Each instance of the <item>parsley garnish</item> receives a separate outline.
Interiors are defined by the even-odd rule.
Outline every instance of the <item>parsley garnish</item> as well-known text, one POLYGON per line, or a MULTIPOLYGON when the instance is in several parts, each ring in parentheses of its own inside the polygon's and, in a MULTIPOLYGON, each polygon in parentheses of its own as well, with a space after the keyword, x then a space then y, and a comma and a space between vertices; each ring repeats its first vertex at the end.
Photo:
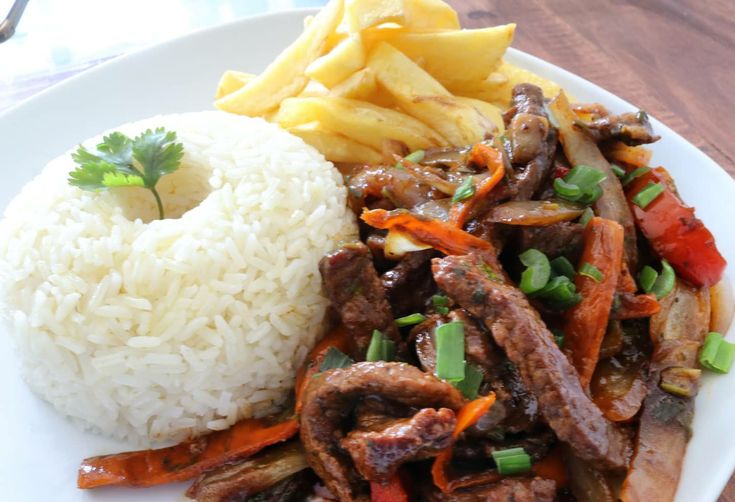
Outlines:
POLYGON ((148 130, 133 139, 119 132, 114 132, 103 138, 103 142, 96 146, 96 151, 91 152, 81 145, 72 156, 78 167, 70 173, 68 183, 87 191, 98 191, 118 187, 142 187, 150 190, 156 201, 160 220, 165 218, 161 199, 155 187, 161 177, 175 171, 179 168, 183 154, 183 144, 176 142, 176 133, 157 127, 154 131, 148 130))

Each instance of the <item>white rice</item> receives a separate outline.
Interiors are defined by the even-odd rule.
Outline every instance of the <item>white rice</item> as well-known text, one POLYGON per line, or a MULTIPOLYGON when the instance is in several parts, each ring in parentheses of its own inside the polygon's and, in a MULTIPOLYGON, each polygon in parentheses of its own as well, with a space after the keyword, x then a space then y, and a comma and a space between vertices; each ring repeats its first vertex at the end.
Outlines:
MULTIPOLYGON (((264 121, 215 111, 157 117, 115 128, 131 137, 148 128, 162 127, 176 131, 186 150, 182 168, 158 182, 167 218, 160 222, 151 193, 143 188, 114 189, 103 193, 86 192, 67 185, 68 173, 75 168, 69 152, 51 162, 11 203, 0 226, 0 313, 8 320, 21 358, 24 376, 32 389, 66 415, 98 431, 141 444, 226 428, 241 418, 266 414, 281 405, 293 383, 294 372, 319 334, 327 302, 322 295, 317 261, 340 241, 356 237, 356 224, 345 203, 346 193, 337 170, 304 141, 264 121)), ((101 136, 83 143, 90 148, 100 142, 101 136)))

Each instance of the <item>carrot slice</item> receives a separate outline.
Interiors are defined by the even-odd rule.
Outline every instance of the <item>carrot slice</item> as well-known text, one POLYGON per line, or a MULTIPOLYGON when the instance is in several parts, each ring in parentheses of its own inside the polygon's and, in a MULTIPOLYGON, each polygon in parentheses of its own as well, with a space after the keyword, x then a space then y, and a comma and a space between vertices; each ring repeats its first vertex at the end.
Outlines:
POLYGON ((622 265, 624 240, 624 232, 622 226, 614 221, 594 216, 585 228, 585 245, 580 262, 580 266, 588 264, 599 270, 600 276, 595 279, 581 273, 576 274, 575 284, 582 297, 582 301, 567 311, 565 329, 565 344, 570 353, 572 362, 579 374, 583 388, 587 389, 599 357, 600 345, 605 334, 622 265))
MULTIPOLYGON (((490 408, 494 404, 496 397, 493 392, 487 396, 478 398, 464 405, 459 411, 457 415, 457 421, 452 436, 456 440, 462 432, 476 423, 490 408)), ((434 483, 442 492, 447 493, 451 492, 451 482, 447 476, 447 468, 452 456, 452 448, 449 447, 437 456, 432 467, 432 476, 434 483)))
POLYGON ((660 311, 660 305, 655 296, 650 294, 645 294, 637 295, 629 293, 620 293, 618 296, 620 303, 619 307, 611 313, 611 318, 619 320, 650 317, 660 311))
POLYGON ((565 465, 563 459, 563 452, 560 446, 555 446, 549 454, 532 466, 532 471, 535 475, 545 479, 553 479, 556 483, 557 489, 563 488, 567 486, 569 481, 565 465))
POLYGON ((303 394, 307 384, 312 376, 319 372, 319 368, 328 350, 333 347, 343 352, 347 352, 349 345, 349 340, 345 326, 340 324, 319 341, 307 356, 306 360, 297 373, 295 383, 295 412, 299 413, 303 405, 303 394))
POLYGON ((480 143, 473 146, 469 156, 469 160, 478 165, 483 166, 492 172, 491 176, 483 180, 476 189, 475 194, 467 200, 459 202, 453 205, 449 214, 449 222, 459 228, 462 228, 478 202, 485 198, 490 192, 503 178, 505 171, 502 158, 502 154, 496 149, 480 143))
POLYGON ((216 432, 166 448, 128 452, 89 458, 84 460, 79 468, 77 483, 79 488, 86 489, 104 486, 123 486, 146 487, 190 479, 215 466, 227 462, 253 455, 265 447, 289 439, 297 433, 299 426, 295 419, 290 419, 274 424, 265 419, 246 419, 237 423, 229 429, 216 432))
POLYGON ((400 473, 395 473, 388 482, 384 484, 377 482, 371 481, 370 484, 371 502, 409 502, 408 492, 404 486, 404 482, 400 473))

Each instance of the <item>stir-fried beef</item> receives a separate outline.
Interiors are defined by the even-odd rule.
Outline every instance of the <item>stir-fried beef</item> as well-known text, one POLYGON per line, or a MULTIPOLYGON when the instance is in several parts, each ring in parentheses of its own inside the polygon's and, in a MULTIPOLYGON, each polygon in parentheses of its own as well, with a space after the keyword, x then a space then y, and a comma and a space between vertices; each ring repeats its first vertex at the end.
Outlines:
POLYGON ((451 445, 453 432, 456 421, 454 412, 446 408, 438 409, 426 408, 419 411, 411 418, 395 420, 389 423, 381 430, 352 430, 339 444, 350 454, 357 470, 364 478, 371 481, 387 482, 400 465, 408 461, 430 458, 451 445))
POLYGON ((367 491, 365 483, 352 467, 350 456, 340 448, 340 440, 345 437, 344 427, 356 404, 368 396, 378 396, 385 400, 415 408, 446 408, 457 411, 465 401, 454 387, 415 367, 404 363, 377 362, 373 363, 358 363, 346 368, 327 371, 313 378, 308 384, 305 392, 300 420, 301 428, 301 438, 304 444, 309 464, 331 490, 341 501, 365 500, 367 491))
POLYGON ((570 445, 580 458, 597 462, 600 467, 618 469, 626 466, 630 452, 629 442, 624 434, 607 421, 583 390, 576 372, 559 348, 536 311, 531 308, 525 296, 515 288, 498 280, 491 279, 483 270, 479 258, 471 256, 451 256, 433 261, 434 276, 439 287, 475 316, 482 319, 491 332, 495 340, 517 367, 527 388, 536 395, 542 415, 559 438, 570 445))
POLYGON ((370 252, 366 246, 360 242, 348 244, 324 257, 319 266, 327 295, 340 316, 343 323, 351 334, 353 357, 363 360, 371 339, 373 330, 380 330, 387 336, 400 343, 400 337, 393 321, 393 316, 382 284, 373 264, 370 252))
POLYGON ((450 494, 445 494, 434 488, 426 487, 424 495, 428 502, 552 502, 556 494, 556 483, 552 480, 537 478, 504 478, 493 484, 455 491, 450 494))
POLYGON ((519 239, 518 246, 521 251, 532 248, 537 249, 544 253, 550 258, 554 258, 560 256, 565 256, 575 263, 581 254, 584 241, 583 235, 584 231, 584 227, 578 223, 566 222, 560 222, 548 226, 540 227, 521 227, 519 230, 519 239))
POLYGON ((489 439, 474 437, 470 437, 469 431, 465 433, 465 439, 457 442, 453 448, 453 458, 469 460, 485 460, 490 459, 493 451, 499 451, 511 448, 523 448, 526 453, 531 457, 534 462, 538 461, 547 456, 555 441, 553 434, 548 428, 543 430, 517 438, 509 437, 505 438, 489 439))
POLYGON ((654 134, 647 113, 640 111, 637 113, 624 113, 620 115, 610 115, 599 118, 591 122, 583 123, 582 128, 585 132, 598 142, 608 140, 618 140, 628 145, 636 145, 652 143, 660 139, 660 136, 654 134))
POLYGON ((395 207, 410 209, 419 204, 435 198, 432 194, 434 190, 431 186, 424 184, 406 169, 400 169, 390 166, 370 166, 362 169, 351 177, 347 182, 350 204, 353 210, 357 212, 365 205, 365 201, 371 198, 385 198, 392 202, 395 207))
POLYGON ((430 259, 437 254, 433 249, 407 253, 396 266, 386 272, 381 276, 381 280, 388 297, 393 312, 396 317, 407 315, 416 312, 423 311, 426 301, 436 289, 433 280, 430 267, 430 259))

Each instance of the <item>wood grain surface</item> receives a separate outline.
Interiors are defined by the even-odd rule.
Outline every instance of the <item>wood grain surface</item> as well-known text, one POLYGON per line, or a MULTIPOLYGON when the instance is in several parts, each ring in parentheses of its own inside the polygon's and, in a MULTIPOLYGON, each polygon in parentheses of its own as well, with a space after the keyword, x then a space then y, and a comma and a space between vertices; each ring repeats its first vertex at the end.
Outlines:
MULTIPOLYGON (((609 0, 604 2, 584 0, 446 0, 458 10, 464 27, 479 27, 510 22, 518 24, 513 46, 544 59, 591 81, 649 112, 705 152, 735 178, 735 2, 731 0, 609 0)), ((735 502, 735 477, 733 475, 720 498, 720 502, 735 502)))

